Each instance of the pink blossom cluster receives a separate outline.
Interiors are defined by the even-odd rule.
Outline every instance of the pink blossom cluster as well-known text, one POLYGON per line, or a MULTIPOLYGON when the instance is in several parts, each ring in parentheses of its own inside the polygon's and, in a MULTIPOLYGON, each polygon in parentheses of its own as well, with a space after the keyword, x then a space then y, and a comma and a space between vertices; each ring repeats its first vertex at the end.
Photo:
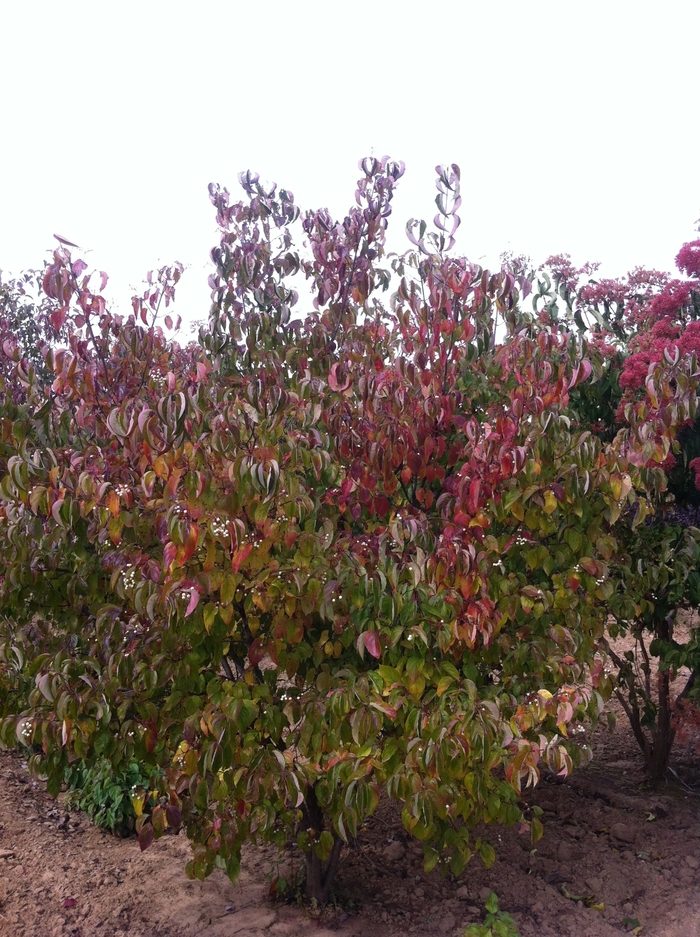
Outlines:
POLYGON ((700 457, 699 457, 692 460, 689 464, 689 468, 694 472, 695 478, 695 485, 700 491, 700 457))
POLYGON ((650 312, 653 319, 669 316, 679 315, 690 301, 692 291, 700 286, 697 281, 688 281, 672 280, 667 285, 664 290, 653 298, 650 304, 650 312))
POLYGON ((548 257, 539 269, 548 269, 558 282, 565 285, 568 290, 576 290, 582 277, 585 276, 590 277, 601 265, 596 262, 589 262, 580 267, 575 267, 571 260, 570 254, 563 253, 548 257))
POLYGON ((700 278, 700 240, 696 240, 684 244, 678 253, 675 260, 677 268, 686 274, 686 276, 700 278))
POLYGON ((594 333, 588 341, 589 346, 596 349, 599 355, 604 359, 614 358, 620 354, 616 337, 613 333, 608 330, 601 330, 594 333))
POLYGON ((598 281, 592 281, 582 287, 580 291, 580 298, 584 303, 592 305, 601 305, 605 303, 621 305, 626 302, 629 292, 629 285, 624 278, 619 280, 607 279, 602 279, 598 281))
POLYGON ((653 468, 659 467, 664 470, 664 472, 668 473, 676 466, 676 457, 670 452, 663 461, 659 463, 652 459, 647 464, 648 467, 653 468))

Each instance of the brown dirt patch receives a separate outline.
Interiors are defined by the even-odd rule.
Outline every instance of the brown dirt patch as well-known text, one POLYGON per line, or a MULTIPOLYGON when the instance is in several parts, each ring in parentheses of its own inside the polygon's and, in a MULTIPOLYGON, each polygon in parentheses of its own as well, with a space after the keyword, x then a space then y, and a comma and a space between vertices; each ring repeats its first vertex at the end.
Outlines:
MULTIPOLYGON (((498 861, 488 871, 475 859, 457 881, 423 873, 419 847, 408 839, 392 804, 383 805, 356 843, 346 850, 338 877, 338 905, 321 913, 269 899, 266 876, 275 867, 276 853, 269 849, 248 849, 241 877, 235 887, 218 871, 204 883, 187 881, 183 870, 190 850, 183 836, 167 836, 142 854, 135 839, 120 840, 93 827, 83 815, 68 815, 28 773, 20 755, 0 751, 0 936, 5 937, 267 937, 380 937, 454 937, 479 918, 488 890, 497 892, 502 908, 512 913, 524 937, 612 937, 626 932, 634 918, 643 926, 642 937, 700 937, 700 798, 680 785, 653 792, 645 786, 638 755, 625 720, 620 720, 613 733, 600 729, 595 738, 595 761, 566 780, 545 778, 529 798, 544 809, 545 835, 533 852, 529 839, 513 830, 490 830, 498 861), (602 911, 573 900, 568 895, 594 895, 602 911)), ((685 784, 700 786, 700 761, 693 749, 680 749, 674 763, 685 784)))

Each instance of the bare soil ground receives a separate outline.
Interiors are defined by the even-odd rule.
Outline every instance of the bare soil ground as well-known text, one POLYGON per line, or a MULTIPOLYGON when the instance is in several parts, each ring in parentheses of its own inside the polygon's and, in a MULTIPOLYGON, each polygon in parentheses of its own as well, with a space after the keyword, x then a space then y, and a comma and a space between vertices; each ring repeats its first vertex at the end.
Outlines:
MULTIPOLYGON (((457 881, 423 873, 419 847, 408 839, 392 804, 383 805, 354 845, 346 850, 340 870, 335 904, 321 912, 270 898, 268 877, 278 864, 273 850, 250 848, 245 855, 241 880, 234 886, 218 871, 204 883, 187 881, 183 870, 190 849, 183 836, 166 836, 142 854, 135 839, 118 839, 93 827, 84 816, 66 811, 46 794, 43 784, 28 774, 20 754, 0 751, 0 937, 158 937, 376 937, 457 937, 469 923, 481 920, 484 901, 491 889, 499 896, 501 908, 512 912, 523 937, 613 937, 642 926, 641 937, 700 937, 700 798, 681 783, 654 791, 645 786, 639 755, 624 717, 613 732, 600 728, 594 739, 595 761, 566 780, 545 778, 528 799, 544 808, 545 834, 536 849, 515 830, 492 829, 490 838, 499 858, 488 872, 476 859, 457 881)), ((674 766, 686 785, 700 789, 700 763, 695 744, 677 748, 674 766)))

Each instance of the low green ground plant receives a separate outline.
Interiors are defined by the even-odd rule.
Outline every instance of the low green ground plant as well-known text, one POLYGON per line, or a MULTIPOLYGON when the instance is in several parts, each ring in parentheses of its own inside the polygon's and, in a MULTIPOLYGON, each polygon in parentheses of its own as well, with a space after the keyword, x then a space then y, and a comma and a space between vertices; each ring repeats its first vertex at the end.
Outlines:
POLYGON ((134 803, 147 803, 154 800, 151 790, 161 772, 149 765, 142 765, 134 761, 115 769, 105 757, 91 765, 82 759, 66 767, 65 782, 68 788, 68 803, 87 814, 96 825, 119 835, 126 835, 134 830, 137 816, 134 803))
POLYGON ((472 923, 464 932, 464 937, 520 937, 520 933, 512 916, 507 912, 499 910, 498 898, 495 892, 491 892, 485 904, 486 914, 483 924, 472 923))

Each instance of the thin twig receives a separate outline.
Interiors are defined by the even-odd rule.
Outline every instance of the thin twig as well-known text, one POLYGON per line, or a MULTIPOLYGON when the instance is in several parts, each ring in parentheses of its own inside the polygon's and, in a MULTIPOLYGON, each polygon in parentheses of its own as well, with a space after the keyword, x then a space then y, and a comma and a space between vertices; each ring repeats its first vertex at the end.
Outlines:
POLYGON ((667 771, 672 774, 678 783, 682 785, 682 787, 695 796, 700 796, 700 792, 699 792, 685 783, 674 769, 668 766, 667 771))

